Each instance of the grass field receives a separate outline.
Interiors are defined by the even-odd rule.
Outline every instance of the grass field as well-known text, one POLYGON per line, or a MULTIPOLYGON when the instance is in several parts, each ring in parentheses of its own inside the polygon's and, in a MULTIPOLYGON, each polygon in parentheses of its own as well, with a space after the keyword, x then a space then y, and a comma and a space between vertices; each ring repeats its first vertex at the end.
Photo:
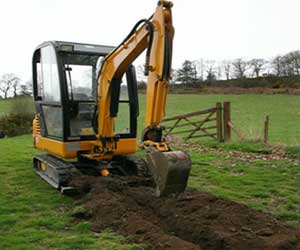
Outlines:
MULTIPOLYGON (((254 138, 262 134, 265 114, 270 116, 270 122, 269 137, 270 143, 284 144, 292 146, 300 146, 300 96, 282 95, 169 95, 167 106, 166 115, 169 116, 200 110, 212 107, 218 102, 230 101, 232 108, 232 119, 236 127, 248 136, 254 138)), ((142 94, 140 97, 140 106, 139 131, 141 131, 144 125, 145 99, 142 94)), ((0 100, 0 115, 8 111, 12 104, 13 100, 0 100)))
MULTIPOLYGON (((276 95, 169 95, 168 97, 166 115, 170 117, 175 115, 182 114, 214 107, 217 102, 231 101, 232 120, 236 127, 244 133, 247 137, 256 138, 263 135, 264 118, 268 114, 270 118, 269 139, 270 144, 283 144, 291 146, 300 146, 300 96, 276 95)), ((141 101, 140 124, 139 128, 142 129, 144 118, 144 109, 145 105, 143 95, 140 101, 141 101)), ((233 140, 236 141, 235 135, 233 133, 233 140)))
MULTIPOLYGON (((100 249, 107 250, 113 249, 118 250, 132 250, 143 249, 139 246, 127 244, 125 239, 110 232, 105 232, 99 235, 93 234, 90 230, 90 224, 82 222, 78 224, 71 216, 72 211, 78 209, 70 198, 61 195, 36 176, 33 170, 31 161, 34 151, 30 135, 0 140, 0 162, 0 188, 3 192, 0 192, 0 249, 13 250, 57 249, 62 250, 100 249)), ((273 213, 277 218, 300 227, 300 201, 299 197, 300 175, 299 166, 288 160, 276 161, 258 161, 254 162, 236 161, 233 165, 230 157, 224 158, 216 153, 209 153, 201 154, 190 151, 193 162, 192 172, 189 183, 190 188, 209 192, 221 197, 243 203, 256 209, 273 213)))
MULTIPOLYGON (((32 147, 32 139, 30 135, 0 140, 0 210, 0 249, 14 250, 39 249, 76 250, 84 249, 123 250, 127 249, 136 250, 142 248, 139 246, 127 244, 125 239, 110 232, 105 232, 100 235, 93 234, 88 223, 81 223, 75 222, 71 215, 73 210, 77 209, 71 199, 61 195, 38 178, 33 171, 31 161, 35 151, 32 147)), ((300 198, 299 194, 300 180, 300 168, 296 160, 274 160, 266 161, 258 160, 254 161, 240 160, 214 152, 201 153, 188 149, 191 155, 193 163, 193 168, 189 183, 190 188, 206 191, 225 198, 246 204, 256 209, 273 213, 277 218, 300 227, 300 198)), ((167 115, 170 116, 210 107, 217 102, 232 101, 232 116, 234 124, 247 134, 255 135, 262 129, 264 114, 269 114, 271 119, 270 130, 270 137, 271 143, 280 143, 297 146, 300 144, 300 112, 297 111, 300 103, 300 97, 294 96, 259 96, 251 95, 247 96, 215 95, 170 95, 168 100, 167 115)), ((214 146, 221 147, 225 150, 238 149, 244 151, 253 151, 262 145, 250 144, 214 144, 214 146)), ((0 113, 6 113, 11 106, 11 101, 0 100, 0 113)), ((140 120, 144 119, 144 98, 141 98, 140 120)), ((139 129, 144 125, 140 122, 139 129)), ((298 148, 297 149, 292 153, 298 153, 298 148)))
POLYGON ((0 116, 8 112, 11 108, 12 102, 15 100, 11 99, 5 100, 4 99, 0 99, 0 116))
POLYGON ((270 116, 270 126, 269 133, 270 143, 280 143, 290 145, 300 145, 300 96, 274 95, 171 95, 168 97, 167 116, 169 116, 204 109, 214 106, 216 102, 231 101, 232 119, 236 127, 248 136, 255 137, 262 134, 263 130, 264 118, 266 114, 270 116))
POLYGON ((246 160, 234 160, 228 156, 225 157, 213 152, 204 154, 190 152, 193 162, 193 166, 192 173, 190 177, 189 186, 198 190, 202 190, 230 200, 245 204, 253 208, 261 211, 270 212, 280 219, 295 225, 300 226, 300 200, 299 196, 300 178, 300 167, 292 162, 287 160, 274 160, 266 161, 258 160, 254 162, 250 162, 246 160))

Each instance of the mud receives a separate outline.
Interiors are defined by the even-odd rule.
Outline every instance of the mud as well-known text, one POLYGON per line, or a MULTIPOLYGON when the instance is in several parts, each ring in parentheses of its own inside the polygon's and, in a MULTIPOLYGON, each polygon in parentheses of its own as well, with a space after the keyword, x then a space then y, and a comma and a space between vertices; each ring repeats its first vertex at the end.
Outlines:
POLYGON ((129 179, 102 177, 81 177, 73 180, 72 184, 78 188, 80 194, 76 202, 83 205, 86 210, 78 214, 73 214, 78 218, 89 219, 96 233, 108 228, 130 238, 135 242, 145 244, 149 250, 187 250, 201 249, 207 250, 300 250, 300 230, 281 223, 268 214, 258 212, 245 206, 204 193, 195 191, 186 192, 177 196, 158 198, 154 195, 151 181, 135 177, 129 179))

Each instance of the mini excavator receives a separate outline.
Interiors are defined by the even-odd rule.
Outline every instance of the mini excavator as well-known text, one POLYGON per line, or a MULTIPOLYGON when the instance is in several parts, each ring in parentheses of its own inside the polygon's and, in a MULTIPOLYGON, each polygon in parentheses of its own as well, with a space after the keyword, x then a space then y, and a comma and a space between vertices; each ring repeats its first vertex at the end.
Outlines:
POLYGON ((156 184, 156 195, 160 196, 183 192, 186 187, 191 167, 190 157, 184 151, 172 151, 163 135, 163 128, 160 124, 164 117, 168 85, 171 76, 172 44, 174 32, 172 21, 172 2, 161 0, 151 18, 139 20, 121 44, 116 47, 56 41, 44 42, 35 49, 33 56, 33 84, 36 113, 33 122, 33 141, 35 148, 43 150, 47 154, 34 156, 33 163, 36 173, 51 185, 64 193, 68 193, 72 188, 69 180, 76 175, 125 176, 137 175, 150 176, 156 184), (146 54, 144 74, 147 78, 145 126, 139 143, 137 139, 137 120, 139 112, 136 73, 132 62, 146 49, 146 54), (146 159, 133 156, 139 145, 147 154, 146 159))

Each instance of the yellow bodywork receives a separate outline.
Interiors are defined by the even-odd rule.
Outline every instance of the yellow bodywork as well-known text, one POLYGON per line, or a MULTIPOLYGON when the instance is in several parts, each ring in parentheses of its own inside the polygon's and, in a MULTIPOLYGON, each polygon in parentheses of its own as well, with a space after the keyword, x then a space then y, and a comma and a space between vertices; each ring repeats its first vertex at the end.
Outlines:
MULTIPOLYGON (((171 41, 173 40, 174 32, 172 24, 172 16, 171 9, 172 3, 167 1, 160 1, 154 14, 150 21, 154 27, 153 41, 151 51, 149 65, 145 65, 149 70, 149 74, 147 82, 146 119, 145 123, 146 127, 153 124, 158 125, 164 117, 165 113, 166 99, 168 86, 168 82, 166 80, 162 80, 163 76, 163 71, 165 56, 165 34, 166 28, 171 41)), ((139 29, 120 46, 114 51, 108 55, 104 62, 100 76, 98 80, 98 110, 100 110, 98 118, 98 128, 99 134, 97 142, 97 146, 102 147, 101 141, 99 140, 100 136, 107 137, 111 137, 115 136, 114 131, 114 118, 109 115, 111 83, 114 77, 121 77, 128 67, 147 47, 149 33, 146 26, 144 25, 139 29)), ((113 145, 106 145, 108 151, 113 150, 113 145)), ((117 148, 121 146, 119 141, 117 148)))
MULTIPOLYGON (((40 135, 34 135, 34 146, 38 149, 43 150, 50 154, 67 159, 76 158, 78 152, 89 152, 94 148, 95 141, 88 141, 66 142, 62 142, 55 140, 43 137, 40 135)), ((114 155, 119 155, 126 154, 135 153, 137 149, 137 139, 133 138, 127 138, 119 141, 118 148, 115 150, 113 155, 111 154, 95 155, 95 158, 110 159, 114 155)))
MULTIPOLYGON (((88 152, 92 151, 96 141, 83 141, 67 142, 63 142, 52 139, 46 138, 41 135, 39 121, 37 115, 36 115, 33 121, 33 143, 35 148, 45 151, 50 154, 59 157, 67 159, 76 158, 79 151, 82 152, 88 152)), ((134 153, 137 149, 137 138, 127 138, 119 141, 119 147, 115 150, 114 154, 118 155, 134 153)), ((113 154, 103 154, 93 157, 95 158, 108 159, 112 158, 113 154)))
MULTIPOLYGON (((114 118, 110 116, 110 109, 111 83, 114 78, 122 76, 129 66, 148 46, 149 32, 146 25, 142 25, 136 32, 129 37, 124 42, 105 58, 98 81, 98 108, 99 112, 98 119, 98 133, 94 141, 86 141, 64 142, 42 137, 37 116, 33 122, 33 134, 34 144, 36 148, 41 149, 53 155, 64 158, 74 158, 78 156, 78 152, 83 153, 87 158, 100 160, 110 158, 114 155, 119 155, 133 153, 137 150, 137 138, 122 138, 114 142, 107 141, 103 146, 100 138, 112 138, 117 135, 114 132, 114 118), (97 152, 94 151, 97 147, 97 152)), ((153 26, 153 41, 149 61, 149 65, 146 65, 149 71, 147 83, 146 112, 146 119, 145 123, 146 127, 152 125, 159 125, 165 114, 166 99, 168 86, 169 75, 165 79, 163 76, 163 71, 165 59, 165 40, 166 32, 172 43, 174 33, 171 9, 172 3, 168 1, 160 1, 153 15, 150 20, 153 26)), ((146 140, 143 145, 149 146, 152 145, 160 151, 168 151, 168 147, 166 143, 159 143, 146 140)))

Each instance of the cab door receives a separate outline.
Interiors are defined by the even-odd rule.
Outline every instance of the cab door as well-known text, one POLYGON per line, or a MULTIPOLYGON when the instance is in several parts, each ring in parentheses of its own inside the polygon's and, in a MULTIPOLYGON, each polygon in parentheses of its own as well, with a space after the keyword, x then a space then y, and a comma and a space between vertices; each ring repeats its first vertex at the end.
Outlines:
POLYGON ((33 59, 33 74, 34 96, 36 109, 40 124, 42 136, 53 139, 63 141, 64 136, 63 121, 62 99, 60 81, 60 76, 57 61, 57 57, 56 52, 54 48, 51 44, 47 44, 43 46, 35 51, 33 59))

